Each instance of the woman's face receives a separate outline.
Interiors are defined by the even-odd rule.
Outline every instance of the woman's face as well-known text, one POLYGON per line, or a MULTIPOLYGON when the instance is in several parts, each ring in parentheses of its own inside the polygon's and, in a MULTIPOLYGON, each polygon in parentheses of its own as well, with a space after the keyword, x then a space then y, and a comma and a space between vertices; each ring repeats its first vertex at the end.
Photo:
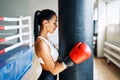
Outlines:
POLYGON ((48 21, 48 25, 47 28, 48 32, 53 33, 57 27, 57 16, 55 15, 48 21))

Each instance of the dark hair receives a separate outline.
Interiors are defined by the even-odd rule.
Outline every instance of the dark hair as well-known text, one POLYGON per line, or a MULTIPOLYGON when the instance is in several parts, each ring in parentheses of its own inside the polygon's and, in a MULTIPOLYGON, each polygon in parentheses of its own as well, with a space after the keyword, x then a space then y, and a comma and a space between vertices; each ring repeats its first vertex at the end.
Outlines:
POLYGON ((35 13, 34 20, 34 39, 35 41, 38 36, 40 28, 41 27, 38 27, 42 25, 42 21, 45 20, 49 20, 55 15, 57 14, 53 11, 48 9, 45 9, 41 11, 37 10, 35 13))

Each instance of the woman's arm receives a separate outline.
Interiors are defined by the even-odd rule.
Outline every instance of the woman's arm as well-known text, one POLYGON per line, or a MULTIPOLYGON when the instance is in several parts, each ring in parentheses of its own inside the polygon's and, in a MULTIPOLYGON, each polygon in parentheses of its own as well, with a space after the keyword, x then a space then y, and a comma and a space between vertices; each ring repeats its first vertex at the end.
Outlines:
POLYGON ((80 42, 76 43, 74 47, 72 49, 69 54, 69 56, 64 59, 64 62, 60 63, 58 63, 56 64, 50 54, 50 48, 46 43, 41 41, 40 43, 39 41, 38 48, 37 46, 36 50, 38 57, 41 57, 45 63, 46 68, 47 66, 47 70, 48 70, 55 75, 66 69, 68 67, 76 65, 74 64, 79 64, 84 61, 90 58, 92 53, 92 52, 89 46, 85 43, 80 42))
POLYGON ((51 53, 49 45, 46 43, 44 42, 46 41, 40 40, 37 42, 36 41, 35 48, 37 56, 42 58, 45 64, 43 64, 43 67, 47 68, 47 70, 48 70, 54 75, 55 75, 66 69, 66 68, 62 63, 54 62, 53 58, 51 56, 50 51, 51 53))

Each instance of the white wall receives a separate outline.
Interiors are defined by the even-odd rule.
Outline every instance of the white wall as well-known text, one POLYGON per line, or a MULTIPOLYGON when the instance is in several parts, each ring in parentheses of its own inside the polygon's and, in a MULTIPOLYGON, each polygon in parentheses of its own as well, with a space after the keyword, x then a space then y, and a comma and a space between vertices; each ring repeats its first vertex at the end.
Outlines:
POLYGON ((106 13, 107 17, 107 25, 112 24, 119 24, 120 22, 120 0, 114 0, 116 1, 109 2, 107 5, 107 9, 106 13))
MULTIPOLYGON (((34 12, 37 10, 47 9, 51 9, 54 10, 58 15, 58 0, 0 0, 0 16, 13 17, 17 17, 21 15, 24 16, 31 16, 32 18, 32 31, 33 29, 33 24, 34 16, 34 12)), ((49 35, 50 38, 56 43, 58 43, 58 35, 57 37, 58 34, 57 29, 56 31, 53 35, 49 35), (53 38, 56 37, 56 39, 53 38)))
POLYGON ((109 2, 107 5, 107 32, 106 37, 107 35, 106 40, 106 41, 110 41, 115 42, 120 44, 120 0, 114 0, 116 1, 109 2))
POLYGON ((120 25, 108 25, 106 28, 106 41, 109 42, 113 43, 120 44, 120 25))
POLYGON ((106 11, 105 2, 103 0, 99 0, 98 5, 98 32, 97 45, 98 43, 97 48, 97 56, 99 57, 103 57, 103 50, 105 38, 105 31, 106 17, 106 11))
MULTIPOLYGON (((98 37, 97 41, 98 39, 97 44, 98 44, 97 47, 97 56, 99 57, 103 57, 104 52, 103 47, 104 49, 104 43, 106 39, 106 33, 105 35, 106 27, 107 26, 111 24, 116 26, 116 25, 119 26, 120 24, 119 25, 120 21, 120 0, 107 0, 109 1, 106 5, 105 1, 108 1, 106 0, 99 0, 98 3, 98 37)), ((115 38, 111 36, 113 35, 109 35, 109 39, 110 38, 113 40, 112 38, 115 38)), ((118 36, 114 39, 118 38, 116 39, 120 39, 118 36)), ((119 36, 120 34, 119 35, 120 32, 118 32, 117 33, 119 36)), ((117 31, 119 31, 118 29, 117 31)))

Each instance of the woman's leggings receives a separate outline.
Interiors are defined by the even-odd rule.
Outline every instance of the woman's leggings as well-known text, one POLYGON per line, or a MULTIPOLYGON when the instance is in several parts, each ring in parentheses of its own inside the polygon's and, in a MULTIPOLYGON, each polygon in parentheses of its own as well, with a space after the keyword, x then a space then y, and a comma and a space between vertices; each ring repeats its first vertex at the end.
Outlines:
POLYGON ((57 80, 57 76, 54 75, 48 71, 44 70, 42 70, 42 73, 38 79, 39 80, 57 80))

